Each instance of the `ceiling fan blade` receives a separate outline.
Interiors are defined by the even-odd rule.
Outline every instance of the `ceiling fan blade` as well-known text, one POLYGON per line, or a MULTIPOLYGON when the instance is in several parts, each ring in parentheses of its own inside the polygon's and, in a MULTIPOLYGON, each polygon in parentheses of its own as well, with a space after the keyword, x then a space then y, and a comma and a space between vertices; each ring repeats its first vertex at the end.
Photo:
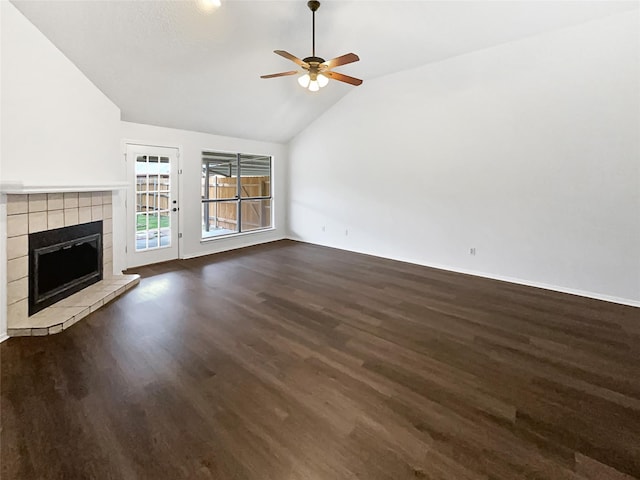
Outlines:
POLYGON ((295 56, 283 50, 276 50, 273 52, 283 57, 292 61, 300 66, 305 67, 303 68, 308 68, 309 66, 307 63, 295 56))
POLYGON ((343 55, 327 61, 321 64, 322 66, 326 66, 330 69, 339 66, 359 61, 359 57, 353 53, 349 53, 344 55, 343 55))
POLYGON ((358 86, 362 84, 363 80, 349 76, 336 72, 330 71, 323 72, 323 74, 332 79, 358 86))
POLYGON ((299 73, 299 71, 287 71, 289 72, 284 72, 266 75, 262 75, 260 78, 266 79, 271 78, 286 76, 294 75, 299 73))

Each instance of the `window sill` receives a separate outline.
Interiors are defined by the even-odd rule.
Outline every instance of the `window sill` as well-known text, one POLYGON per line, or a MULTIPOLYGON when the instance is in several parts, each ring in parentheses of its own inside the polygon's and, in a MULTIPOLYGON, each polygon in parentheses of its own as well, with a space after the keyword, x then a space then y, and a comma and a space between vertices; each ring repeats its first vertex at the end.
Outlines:
POLYGON ((201 244, 205 244, 219 240, 226 239, 235 238, 245 236, 258 234, 262 233, 275 231, 276 229, 275 227, 266 228, 257 230, 253 230, 248 232, 244 232, 224 234, 210 237, 208 238, 201 238, 200 241, 201 244))

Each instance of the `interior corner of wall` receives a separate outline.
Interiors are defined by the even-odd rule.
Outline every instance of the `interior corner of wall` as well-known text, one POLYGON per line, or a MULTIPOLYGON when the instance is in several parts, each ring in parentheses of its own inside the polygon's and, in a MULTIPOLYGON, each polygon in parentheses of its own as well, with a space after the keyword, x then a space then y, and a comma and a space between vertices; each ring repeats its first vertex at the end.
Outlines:
POLYGON ((7 293, 6 270, 7 255, 6 244, 6 194, 0 194, 0 265, 3 265, 0 269, 0 343, 7 338, 7 293))

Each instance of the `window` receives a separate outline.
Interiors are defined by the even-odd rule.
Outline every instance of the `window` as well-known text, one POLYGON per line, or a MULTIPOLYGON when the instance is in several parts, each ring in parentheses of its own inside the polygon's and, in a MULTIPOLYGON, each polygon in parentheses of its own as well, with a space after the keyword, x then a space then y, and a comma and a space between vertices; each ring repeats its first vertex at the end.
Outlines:
POLYGON ((204 151, 202 155, 202 240, 223 235, 267 229, 272 227, 271 156, 204 151))

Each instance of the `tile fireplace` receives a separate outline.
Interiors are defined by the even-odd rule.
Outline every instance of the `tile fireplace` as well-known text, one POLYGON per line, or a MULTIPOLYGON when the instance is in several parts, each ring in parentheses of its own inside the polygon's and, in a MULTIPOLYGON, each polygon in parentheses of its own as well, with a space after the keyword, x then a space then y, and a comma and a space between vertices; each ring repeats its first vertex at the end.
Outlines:
POLYGON ((6 194, 7 234, 6 242, 7 258, 7 327, 9 336, 34 335, 45 335, 60 332, 139 282, 138 276, 124 275, 113 275, 112 207, 112 191, 80 191, 67 192, 16 194, 6 194))

